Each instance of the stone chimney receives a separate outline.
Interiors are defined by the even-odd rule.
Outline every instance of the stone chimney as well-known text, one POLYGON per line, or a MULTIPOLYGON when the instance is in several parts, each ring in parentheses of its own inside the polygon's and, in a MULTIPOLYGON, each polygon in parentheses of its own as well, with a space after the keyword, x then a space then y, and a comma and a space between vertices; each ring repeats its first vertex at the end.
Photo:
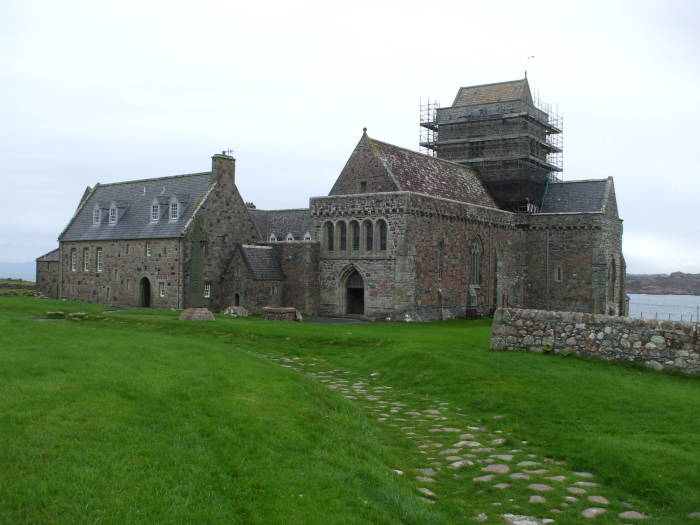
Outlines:
POLYGON ((226 183, 235 184, 235 159, 224 151, 220 154, 216 154, 212 156, 212 174, 215 181, 226 183))

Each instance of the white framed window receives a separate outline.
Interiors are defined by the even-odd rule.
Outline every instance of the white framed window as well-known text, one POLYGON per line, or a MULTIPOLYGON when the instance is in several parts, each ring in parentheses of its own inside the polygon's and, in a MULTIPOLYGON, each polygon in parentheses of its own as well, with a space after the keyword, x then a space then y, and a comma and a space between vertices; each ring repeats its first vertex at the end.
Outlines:
POLYGON ((160 216, 160 212, 159 205, 154 203, 151 207, 151 221, 158 221, 160 216))
POLYGON ((76 272, 77 270, 77 250, 75 249, 71 249, 70 256, 70 267, 72 272, 76 272))
POLYGON ((84 248, 83 253, 83 271, 88 273, 89 269, 89 248, 84 248))
POLYGON ((159 282, 158 285, 158 293, 159 297, 165 297, 165 283, 163 282, 159 282))
POLYGON ((170 205, 170 220, 176 220, 178 219, 179 211, 179 206, 178 202, 171 202, 170 205))
POLYGON ((98 272, 102 272, 103 270, 103 252, 102 248, 96 248, 96 271, 98 272))
POLYGON ((294 237, 292 233, 291 232, 287 234, 286 239, 288 241, 294 241, 294 237))
POLYGON ((210 298, 211 296, 211 284, 210 282, 206 282, 205 284, 204 282, 204 297, 206 298, 210 298))
POLYGON ((150 243, 148 242, 146 242, 145 247, 145 252, 147 257, 150 257, 152 254, 152 248, 150 243))
POLYGON ((270 233, 269 240, 271 242, 277 242, 277 239, 274 233, 272 233, 271 235, 270 233))
POLYGON ((93 213, 93 224, 100 224, 101 212, 99 208, 94 208, 93 213))
POLYGON ((115 224, 117 221, 117 208, 115 207, 110 207, 109 212, 109 224, 115 224))
POLYGON ((310 241, 311 240, 311 236, 310 232, 306 232, 304 235, 303 239, 306 241, 310 241))

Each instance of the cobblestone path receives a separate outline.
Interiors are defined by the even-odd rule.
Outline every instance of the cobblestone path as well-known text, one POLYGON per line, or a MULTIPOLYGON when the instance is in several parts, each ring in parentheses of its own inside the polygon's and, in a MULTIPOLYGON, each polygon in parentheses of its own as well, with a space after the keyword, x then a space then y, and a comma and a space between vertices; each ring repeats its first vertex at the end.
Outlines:
POLYGON ((561 521, 565 523, 595 523, 602 515, 608 523, 641 523, 649 517, 637 511, 628 503, 614 500, 605 493, 605 488, 598 483, 594 473, 573 471, 565 463, 529 452, 527 443, 499 430, 493 430, 481 421, 469 421, 469 415, 438 400, 430 400, 426 409, 425 400, 411 401, 411 394, 396 392, 391 386, 383 385, 378 371, 364 378, 339 368, 324 370, 324 362, 315 358, 285 357, 267 357, 280 365, 306 374, 364 408, 381 424, 389 425, 396 432, 415 442, 417 457, 424 457, 410 469, 395 469, 394 474, 413 478, 417 492, 426 504, 432 504, 440 499, 442 486, 447 477, 458 478, 461 482, 471 485, 470 491, 481 495, 489 489, 501 495, 470 516, 465 516, 465 522, 495 522, 516 525, 536 525, 561 521), (530 510, 529 515, 518 514, 518 509, 524 506, 530 510), (532 512, 533 506, 542 508, 535 516, 532 512))

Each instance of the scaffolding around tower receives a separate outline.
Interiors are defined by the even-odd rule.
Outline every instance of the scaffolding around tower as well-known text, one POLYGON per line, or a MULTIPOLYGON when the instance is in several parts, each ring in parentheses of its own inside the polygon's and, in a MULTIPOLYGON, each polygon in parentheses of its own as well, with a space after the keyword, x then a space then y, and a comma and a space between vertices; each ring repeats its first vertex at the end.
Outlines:
POLYGON ((563 120, 557 109, 531 94, 527 79, 460 88, 452 106, 444 107, 429 99, 420 102, 420 147, 422 152, 475 168, 482 181, 489 189, 496 200, 503 208, 517 211, 539 209, 547 183, 562 181, 563 161, 562 138, 563 120))

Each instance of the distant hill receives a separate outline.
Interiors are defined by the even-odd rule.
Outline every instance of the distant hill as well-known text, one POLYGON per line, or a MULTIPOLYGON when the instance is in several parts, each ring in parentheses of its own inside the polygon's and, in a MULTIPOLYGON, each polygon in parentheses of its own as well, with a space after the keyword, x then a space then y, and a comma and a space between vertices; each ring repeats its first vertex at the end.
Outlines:
POLYGON ((679 272, 674 272, 669 275, 667 274, 627 274, 626 279, 626 293, 674 295, 700 295, 700 274, 694 274, 679 272))
POLYGON ((36 265, 34 261, 20 263, 4 262, 0 261, 0 279, 10 278, 34 281, 36 277, 36 265))

